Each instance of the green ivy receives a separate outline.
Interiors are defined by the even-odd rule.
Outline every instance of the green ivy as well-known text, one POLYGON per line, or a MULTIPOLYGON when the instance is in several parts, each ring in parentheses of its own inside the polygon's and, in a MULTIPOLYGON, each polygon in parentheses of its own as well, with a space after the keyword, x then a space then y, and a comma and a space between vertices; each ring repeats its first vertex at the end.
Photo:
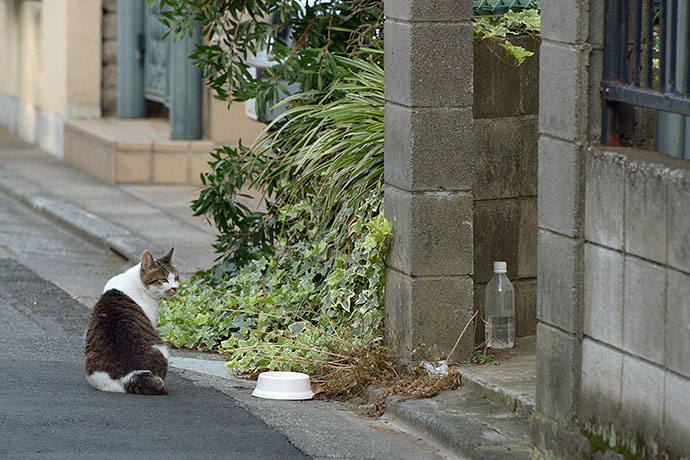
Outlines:
POLYGON ((487 16, 475 17, 473 20, 473 28, 474 36, 495 41, 503 48, 508 55, 513 57, 518 65, 522 64, 526 58, 532 56, 534 53, 510 42, 508 37, 512 35, 531 35, 535 36, 540 34, 540 28, 541 18, 539 9, 527 9, 519 12, 509 11, 502 15, 498 16, 487 16))
MULTIPOLYGON (((318 374, 320 366, 337 360, 338 349, 371 346, 380 341, 383 312, 384 265, 383 261, 390 225, 380 211, 381 197, 372 195, 361 209, 343 209, 336 219, 348 228, 343 238, 337 229, 321 231, 310 239, 289 243, 283 238, 272 256, 251 261, 232 276, 210 285, 207 276, 200 275, 183 285, 178 295, 162 303, 159 327, 164 340, 180 347, 223 352, 229 355, 228 366, 240 372, 249 372, 259 369, 303 370, 318 374)), ((279 216, 284 223, 307 222, 312 209, 308 202, 282 208, 279 216)))

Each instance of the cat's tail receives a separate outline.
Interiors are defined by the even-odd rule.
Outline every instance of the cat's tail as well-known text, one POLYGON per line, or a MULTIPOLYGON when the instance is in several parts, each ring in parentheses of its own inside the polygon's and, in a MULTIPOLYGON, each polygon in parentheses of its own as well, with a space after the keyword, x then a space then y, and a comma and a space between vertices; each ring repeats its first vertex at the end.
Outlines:
POLYGON ((138 370, 127 375, 124 380, 124 388, 127 393, 149 395, 167 395, 168 393, 162 378, 156 376, 149 370, 138 370))

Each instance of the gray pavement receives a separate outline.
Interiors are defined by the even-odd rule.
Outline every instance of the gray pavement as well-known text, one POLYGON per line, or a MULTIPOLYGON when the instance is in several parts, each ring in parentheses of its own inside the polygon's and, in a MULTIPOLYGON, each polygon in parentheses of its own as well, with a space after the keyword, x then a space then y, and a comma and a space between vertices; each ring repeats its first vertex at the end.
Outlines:
MULTIPOLYGON (((56 285, 88 308, 94 304, 105 281, 134 262, 145 248, 160 251, 175 245, 178 264, 186 276, 212 265, 214 256, 211 246, 214 239, 213 229, 200 219, 185 211, 185 205, 196 193, 192 187, 133 186, 121 187, 104 184, 0 130, 0 257, 17 261, 56 285)), ((366 419, 344 404, 323 401, 293 402, 261 400, 250 396, 254 383, 229 376, 216 356, 175 352, 171 364, 174 368, 171 393, 179 383, 180 395, 187 391, 189 382, 198 387, 214 388, 283 435, 295 446, 313 458, 386 460, 458 458, 489 459, 529 459, 528 421, 514 415, 518 396, 526 400, 521 406, 530 408, 533 382, 515 381, 527 389, 512 391, 490 398, 507 405, 507 409, 464 387, 429 400, 405 401, 390 398, 386 414, 379 420, 366 419)), ((82 338, 71 335, 32 339, 38 323, 17 308, 0 321, 0 331, 26 328, 25 338, 0 337, 0 345, 17 359, 29 359, 39 355, 45 361, 65 363, 47 367, 45 378, 53 371, 76 372, 74 357, 70 351, 82 338)), ((491 380, 490 374, 474 376, 472 367, 463 370, 463 382, 475 382, 477 390, 491 380)), ((53 312, 52 320, 43 322, 43 327, 55 322, 64 312, 53 312)), ((528 416, 532 411, 517 411, 528 416)), ((8 358, 0 351, 0 360, 8 358)))
POLYGON ((211 388, 199 386, 174 374, 167 381, 170 397, 146 397, 98 392, 90 387, 83 376, 81 360, 83 346, 81 340, 89 312, 63 291, 14 260, 0 259, 0 310, 4 319, 0 332, 4 343, 0 347, 0 422, 3 440, 0 444, 0 458, 118 459, 137 458, 185 459, 192 458, 255 459, 308 458, 283 435, 250 413, 234 400, 211 388))

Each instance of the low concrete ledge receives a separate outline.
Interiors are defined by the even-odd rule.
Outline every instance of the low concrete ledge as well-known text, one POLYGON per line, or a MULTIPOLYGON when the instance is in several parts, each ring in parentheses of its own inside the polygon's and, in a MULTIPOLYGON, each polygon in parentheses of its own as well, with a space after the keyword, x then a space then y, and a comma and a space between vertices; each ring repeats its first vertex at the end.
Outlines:
POLYGON ((396 397, 389 397, 386 401, 387 410, 404 423, 441 443, 450 450, 466 458, 481 460, 489 458, 523 460, 532 459, 532 449, 530 443, 530 422, 515 416, 493 402, 487 400, 468 388, 459 388, 430 399, 402 400, 396 397))
POLYGON ((208 170, 209 152, 215 147, 211 140, 169 140, 169 123, 162 119, 100 119, 98 120, 65 120, 64 155, 65 161, 86 172, 111 184, 198 184, 200 174, 208 170))

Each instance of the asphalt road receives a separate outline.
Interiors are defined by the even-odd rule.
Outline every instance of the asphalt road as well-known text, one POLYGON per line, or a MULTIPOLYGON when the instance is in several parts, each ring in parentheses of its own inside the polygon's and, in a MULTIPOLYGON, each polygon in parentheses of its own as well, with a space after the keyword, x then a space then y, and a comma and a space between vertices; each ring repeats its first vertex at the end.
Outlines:
POLYGON ((104 393, 92 389, 85 380, 81 364, 82 337, 88 311, 53 284, 46 282, 18 262, 4 259, 0 261, 0 333, 2 340, 0 357, 0 458, 120 459, 133 458, 187 459, 191 458, 258 459, 293 459, 308 458, 289 443, 287 439, 217 390, 198 386, 172 373, 167 380, 170 396, 157 397, 104 393))
POLYGON ((173 373, 166 380, 171 395, 159 397, 103 393, 91 388, 85 380, 81 364, 83 341, 89 311, 56 285, 45 280, 24 264, 35 265, 70 284, 80 282, 73 272, 84 270, 82 291, 87 298, 100 290, 101 286, 87 286, 120 271, 122 262, 115 256, 99 256, 95 263, 90 254, 99 250, 63 232, 37 216, 27 215, 15 204, 0 196, 0 459, 127 459, 131 458, 162 459, 295 459, 308 458, 288 441, 286 437, 240 406, 232 398, 212 388, 199 386, 173 373), (77 260, 73 269, 54 260, 61 256, 66 259, 77 260), (90 264, 99 265, 101 272, 95 274, 90 264))

